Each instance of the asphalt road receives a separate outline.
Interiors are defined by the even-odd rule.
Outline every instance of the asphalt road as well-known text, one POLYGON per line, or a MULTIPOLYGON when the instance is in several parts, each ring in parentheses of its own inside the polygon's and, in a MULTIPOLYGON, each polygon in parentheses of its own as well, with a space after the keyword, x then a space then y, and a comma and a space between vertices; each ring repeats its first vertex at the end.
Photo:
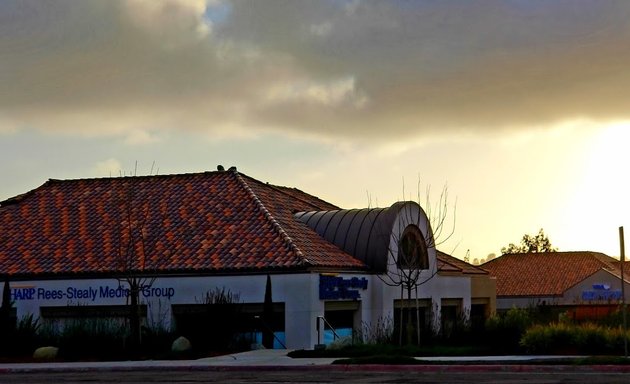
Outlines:
POLYGON ((506 383, 512 384, 527 383, 545 384, 560 383, 574 383, 603 384, 630 383, 630 373, 554 372, 466 372, 459 373, 447 372, 378 372, 308 371, 191 371, 162 371, 119 371, 53 372, 7 373, 0 374, 0 383, 165 383, 228 383, 232 384, 245 383, 342 383, 346 384, 365 383, 385 383, 389 384, 420 383, 506 383))

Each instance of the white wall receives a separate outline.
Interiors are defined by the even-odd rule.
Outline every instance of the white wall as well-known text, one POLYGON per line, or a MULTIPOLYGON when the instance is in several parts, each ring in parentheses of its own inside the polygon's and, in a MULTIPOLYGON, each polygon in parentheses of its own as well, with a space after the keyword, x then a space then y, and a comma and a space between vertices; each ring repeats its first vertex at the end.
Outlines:
MULTIPOLYGON (((417 280, 418 285, 418 299, 431 299, 433 314, 433 329, 438 332, 441 326, 439 315, 441 311, 441 299, 461 298, 464 313, 469 313, 471 305, 471 293, 472 285, 469 277, 461 276, 444 276, 436 274, 439 268, 432 230, 425 212, 416 204, 406 204, 400 211, 391 231, 389 250, 388 273, 391 277, 399 274, 396 265, 396 261, 398 257, 398 242, 401 238, 403 232, 408 225, 416 225, 424 235, 426 240, 429 265, 428 270, 423 270, 417 280)), ((401 299, 400 286, 389 286, 375 276, 375 293, 378 297, 378 303, 382 303, 381 310, 373 313, 371 321, 377 321, 378 316, 389 316, 393 318, 394 300, 401 299)), ((415 298, 415 292, 412 292, 412 297, 415 298)), ((404 292, 404 300, 408 293, 404 292)), ((400 279, 394 276, 394 281, 400 279)))
MULTIPOLYGON (((192 304, 201 303, 205 293, 216 288, 224 287, 234 293, 238 293, 243 303, 263 303, 267 275, 248 275, 244 276, 172 277, 157 278, 153 284, 152 296, 142 298, 142 302, 148 305, 148 319, 166 326, 171 324, 171 304, 192 304)), ((52 306, 57 307, 83 305, 122 305, 126 303, 126 297, 109 297, 108 294, 120 287, 116 279, 71 279, 69 280, 51 280, 10 282, 19 319, 29 313, 39 317, 39 308, 43 306, 52 306)), ((271 275, 273 301, 285 303, 285 326, 286 346, 290 349, 310 349, 318 343, 316 325, 317 317, 324 315, 325 301, 319 299, 319 274, 293 274, 271 275)), ((399 288, 386 286, 377 276, 365 274, 339 274, 343 278, 364 277, 368 280, 367 290, 360 290, 361 300, 360 322, 376 322, 380 318, 388 316, 393 317, 393 301, 400 298, 399 288)), ((468 278, 435 276, 419 288, 420 298, 431 298, 439 307, 441 298, 463 298, 465 307, 470 305, 470 283, 468 278)))
MULTIPOLYGON (((224 287, 234 293, 240 294, 240 300, 245 303, 263 303, 266 283, 266 275, 247 275, 242 276, 176 277, 163 277, 155 280, 149 297, 141 297, 142 304, 148 304, 148 320, 160 323, 168 327, 172 319, 171 304, 201 304, 205 293, 216 288, 224 287)), ((18 318, 31 314, 39 318, 41 306, 58 307, 84 305, 126 305, 126 296, 110 297, 109 293, 118 292, 119 284, 116 279, 71 279, 69 280, 51 280, 11 282, 11 287, 17 312, 18 318)), ((288 349, 311 348, 317 343, 316 318, 324 315, 324 301, 319 300, 319 274, 284 274, 271 276, 273 301, 285 303, 285 329, 286 345, 288 349)), ((357 275, 341 275, 347 279, 357 275)), ((362 292, 362 298, 370 295, 362 292)), ((372 288, 369 282, 367 293, 372 288)), ((370 276, 359 275, 370 279, 370 276)))

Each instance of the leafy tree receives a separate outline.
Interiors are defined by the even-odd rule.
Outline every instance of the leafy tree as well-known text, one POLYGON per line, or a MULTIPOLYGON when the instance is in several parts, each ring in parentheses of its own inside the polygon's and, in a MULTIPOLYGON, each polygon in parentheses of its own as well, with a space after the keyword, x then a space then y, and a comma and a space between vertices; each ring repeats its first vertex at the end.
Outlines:
POLYGON ((501 249, 501 254, 533 253, 552 252, 556 252, 557 248, 552 246, 551 242, 541 227, 537 235, 533 235, 525 234, 521 240, 520 245, 516 245, 511 242, 508 246, 501 249))
POLYGON ((472 262, 473 265, 479 265, 492 260, 496 258, 496 254, 494 253, 489 253, 486 258, 480 258, 482 259, 476 258, 474 258, 472 262))

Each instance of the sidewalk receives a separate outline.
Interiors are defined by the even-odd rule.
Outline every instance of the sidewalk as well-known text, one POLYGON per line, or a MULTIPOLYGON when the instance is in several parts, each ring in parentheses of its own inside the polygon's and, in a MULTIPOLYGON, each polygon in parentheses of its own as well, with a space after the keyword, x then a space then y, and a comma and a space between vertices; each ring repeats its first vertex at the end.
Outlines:
POLYGON ((535 360, 561 360, 563 356, 476 356, 454 357, 421 357, 416 360, 427 361, 427 365, 330 365, 336 358, 291 358, 285 355, 290 351, 284 350, 267 350, 263 349, 196 360, 160 360, 101 362, 57 362, 0 364, 0 373, 37 372, 99 371, 168 370, 286 370, 335 370, 349 371, 356 370, 379 371, 486 371, 542 372, 559 371, 612 372, 630 372, 630 365, 614 366, 576 366, 557 364, 534 365, 520 364, 535 360), (499 364, 504 361, 509 364, 499 364))
POLYGON ((293 359, 285 355, 290 351, 284 350, 268 350, 262 349, 240 353, 193 360, 152 360, 130 361, 84 362, 52 362, 30 363, 16 363, 0 364, 0 373, 12 372, 55 371, 111 370, 141 370, 145 369, 180 370, 195 370, 228 368, 267 367, 305 367, 317 365, 328 365, 337 359, 332 358, 304 359, 293 359))

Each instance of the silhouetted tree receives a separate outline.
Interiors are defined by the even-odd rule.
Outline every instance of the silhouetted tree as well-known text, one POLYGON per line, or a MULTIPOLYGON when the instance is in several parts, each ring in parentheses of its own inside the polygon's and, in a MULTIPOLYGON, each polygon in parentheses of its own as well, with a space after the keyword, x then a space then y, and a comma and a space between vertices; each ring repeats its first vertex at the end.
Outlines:
POLYGON ((533 235, 525 234, 521 240, 521 245, 516 245, 511 242, 508 246, 501 249, 501 254, 533 253, 552 252, 556 252, 557 248, 553 247, 550 240, 541 228, 538 233, 539 234, 533 235))
POLYGON ((15 324, 12 314, 12 305, 11 294, 9 282, 7 277, 4 282, 2 297, 2 302, 0 308, 0 334, 4 337, 10 335, 14 328, 15 324))
POLYGON ((7 277, 4 282, 2 298, 2 303, 0 307, 0 312, 1 310, 4 314, 5 311, 10 311, 12 307, 11 294, 9 280, 7 277))
POLYGON ((263 324, 262 343, 265 348, 269 349, 273 348, 274 341, 273 324, 274 318, 273 307, 272 290, 271 279, 268 274, 267 277, 263 307, 263 314, 262 318, 263 324))

